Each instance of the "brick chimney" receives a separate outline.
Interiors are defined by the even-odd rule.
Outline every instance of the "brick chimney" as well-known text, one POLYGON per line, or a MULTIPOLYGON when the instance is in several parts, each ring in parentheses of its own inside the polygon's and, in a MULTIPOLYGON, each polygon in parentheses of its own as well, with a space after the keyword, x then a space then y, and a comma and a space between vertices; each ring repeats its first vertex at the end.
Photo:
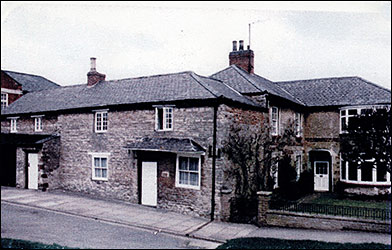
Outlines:
POLYGON ((96 71, 96 58, 92 57, 90 58, 91 66, 90 70, 87 74, 87 84, 88 86, 92 86, 101 81, 104 81, 106 76, 105 74, 102 74, 96 71))
POLYGON ((251 49, 250 51, 250 46, 247 47, 247 50, 244 50, 244 41, 240 39, 239 43, 239 47, 237 52, 237 41, 233 41, 233 50, 229 55, 229 65, 235 64, 239 67, 240 67, 249 73, 254 73, 254 53, 251 49))

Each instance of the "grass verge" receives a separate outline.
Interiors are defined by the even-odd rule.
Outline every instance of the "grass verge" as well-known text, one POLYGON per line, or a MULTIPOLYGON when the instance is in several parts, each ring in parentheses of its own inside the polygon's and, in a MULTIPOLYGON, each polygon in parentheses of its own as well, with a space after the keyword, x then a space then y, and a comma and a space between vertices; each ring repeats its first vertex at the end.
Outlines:
POLYGON ((359 243, 355 244, 351 243, 335 243, 319 241, 307 240, 288 240, 269 238, 239 238, 235 239, 229 240, 225 243, 217 247, 217 249, 391 249, 391 245, 387 245, 378 243, 359 243))
POLYGON ((63 246, 56 244, 55 243, 50 245, 37 242, 33 242, 29 241, 16 239, 2 238, 1 241, 1 248, 16 249, 76 249, 63 246))

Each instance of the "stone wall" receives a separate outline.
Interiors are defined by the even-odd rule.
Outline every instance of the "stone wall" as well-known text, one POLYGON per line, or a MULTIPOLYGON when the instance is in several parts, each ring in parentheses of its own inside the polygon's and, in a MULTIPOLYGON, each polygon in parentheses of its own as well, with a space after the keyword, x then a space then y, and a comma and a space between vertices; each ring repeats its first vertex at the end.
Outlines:
MULTIPOLYGON (((42 131, 38 132, 35 131, 35 124, 34 126, 35 119, 34 117, 26 116, 20 116, 17 120, 17 133, 24 134, 52 134, 56 132, 58 132, 57 115, 46 115, 42 117, 42 131)), ((1 132, 4 133, 10 133, 10 119, 6 119, 2 118, 1 123, 1 132)))
POLYGON ((312 215, 288 212, 278 211, 270 211, 266 215, 267 226, 272 226, 286 227, 299 228, 316 229, 327 230, 350 230, 374 232, 383 233, 391 233, 391 222, 386 221, 382 221, 362 219, 335 216, 319 215, 312 215))

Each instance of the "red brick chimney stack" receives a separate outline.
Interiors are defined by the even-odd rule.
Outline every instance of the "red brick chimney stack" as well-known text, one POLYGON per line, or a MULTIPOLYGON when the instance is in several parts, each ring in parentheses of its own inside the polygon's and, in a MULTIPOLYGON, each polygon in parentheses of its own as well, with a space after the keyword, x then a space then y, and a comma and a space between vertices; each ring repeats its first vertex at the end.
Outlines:
POLYGON ((96 58, 92 57, 90 58, 91 66, 90 70, 87 74, 87 84, 88 86, 92 86, 101 81, 104 81, 106 76, 105 74, 102 74, 96 71, 96 58))
POLYGON ((244 41, 240 39, 239 43, 239 47, 237 52, 237 41, 233 41, 233 50, 229 55, 229 65, 230 65, 234 64, 243 69, 249 73, 254 73, 254 53, 250 48, 250 46, 247 47, 247 50, 244 50, 244 41))

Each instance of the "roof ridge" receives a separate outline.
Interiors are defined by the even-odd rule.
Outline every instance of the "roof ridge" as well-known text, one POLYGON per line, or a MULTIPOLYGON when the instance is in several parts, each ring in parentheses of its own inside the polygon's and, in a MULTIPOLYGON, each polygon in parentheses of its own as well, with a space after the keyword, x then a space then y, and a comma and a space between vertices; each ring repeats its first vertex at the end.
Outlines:
POLYGON ((319 78, 303 79, 296 80, 282 81, 277 81, 274 83, 281 84, 297 82, 309 81, 320 80, 327 80, 340 79, 357 78, 364 80, 363 78, 356 76, 343 76, 341 77, 323 77, 319 78))
POLYGON ((219 96, 215 94, 200 82, 195 76, 195 75, 199 77, 198 75, 193 72, 189 75, 194 79, 195 79, 195 81, 209 92, 214 96, 217 98, 219 97, 219 96))
POLYGON ((380 86, 372 82, 361 77, 356 76, 358 77, 357 78, 361 79, 363 81, 368 84, 379 88, 383 90, 385 90, 389 92, 390 92, 392 91, 382 86, 380 86))
POLYGON ((236 70, 239 74, 253 86, 257 89, 261 91, 262 92, 266 92, 266 90, 262 90, 251 81, 251 80, 244 76, 246 75, 242 74, 246 72, 242 72, 243 70, 239 68, 239 67, 234 64, 229 67, 231 67, 236 70))
POLYGON ((118 79, 109 80, 105 80, 105 82, 114 82, 126 80, 132 80, 139 79, 150 78, 164 76, 175 75, 184 74, 188 74, 195 73, 192 71, 183 71, 174 73, 161 74, 145 76, 133 77, 118 79))
POLYGON ((37 77, 39 77, 51 82, 56 85, 58 86, 62 86, 58 84, 57 83, 52 81, 53 80, 50 80, 45 77, 40 75, 27 73, 14 71, 8 70, 2 70, 2 71, 7 73, 7 72, 19 74, 32 76, 37 77))

